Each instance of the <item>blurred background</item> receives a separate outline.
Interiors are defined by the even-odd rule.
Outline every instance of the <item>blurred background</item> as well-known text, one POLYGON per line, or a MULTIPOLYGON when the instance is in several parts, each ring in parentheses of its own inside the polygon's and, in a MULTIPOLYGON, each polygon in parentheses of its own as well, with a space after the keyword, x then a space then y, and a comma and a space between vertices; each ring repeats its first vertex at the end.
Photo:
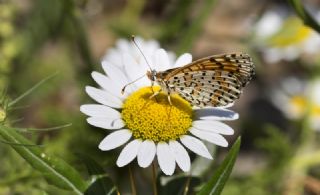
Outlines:
MULTIPOLYGON (((244 90, 243 94, 232 109, 240 114, 240 120, 227 123, 235 129, 235 135, 227 137, 231 145, 238 136, 242 136, 241 149, 232 174, 223 192, 224 195, 243 194, 253 195, 276 194, 320 194, 320 149, 319 145, 320 117, 320 34, 304 25, 286 1, 272 0, 241 0, 203 0, 199 1, 185 0, 130 0, 0 0, 0 90, 7 90, 7 95, 13 99, 32 87, 37 82, 57 72, 56 76, 19 103, 20 107, 8 113, 8 120, 13 127, 32 127, 43 128, 72 123, 72 125, 57 131, 43 132, 25 135, 38 144, 44 144, 47 152, 60 157, 75 167, 86 177, 87 172, 76 153, 86 153, 103 165, 108 173, 123 192, 130 192, 127 169, 117 169, 114 164, 119 151, 100 152, 97 146, 107 132, 88 125, 83 114, 78 110, 81 104, 93 102, 85 93, 84 89, 86 85, 96 86, 89 74, 94 70, 102 72, 100 61, 109 49, 114 46, 119 38, 129 39, 132 34, 142 37, 147 40, 155 39, 165 48, 179 54, 186 52, 192 53, 194 59, 216 54, 239 51, 251 54, 256 67, 256 77, 244 90)), ((0 194, 71 194, 50 185, 7 144, 0 144, 0 194)), ((204 182, 228 152, 228 148, 218 148, 213 162, 195 159, 202 170, 198 172, 204 182)), ((134 167, 137 187, 151 193, 152 189, 150 170, 134 167)), ((303 0, 304 4, 314 18, 320 23, 320 0, 303 0)))

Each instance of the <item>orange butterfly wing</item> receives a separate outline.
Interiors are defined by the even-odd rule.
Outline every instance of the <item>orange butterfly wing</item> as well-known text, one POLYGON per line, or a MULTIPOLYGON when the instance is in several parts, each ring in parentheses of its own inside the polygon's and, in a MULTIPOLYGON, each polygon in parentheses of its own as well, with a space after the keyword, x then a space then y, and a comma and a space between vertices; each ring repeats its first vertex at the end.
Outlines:
POLYGON ((238 99, 242 91, 242 88, 247 85, 255 73, 253 63, 248 54, 224 54, 220 55, 215 55, 200 59, 180 68, 172 69, 157 73, 159 76, 171 86, 173 86, 171 89, 179 94, 193 105, 201 107, 208 106, 221 107, 233 103, 235 99, 238 99))

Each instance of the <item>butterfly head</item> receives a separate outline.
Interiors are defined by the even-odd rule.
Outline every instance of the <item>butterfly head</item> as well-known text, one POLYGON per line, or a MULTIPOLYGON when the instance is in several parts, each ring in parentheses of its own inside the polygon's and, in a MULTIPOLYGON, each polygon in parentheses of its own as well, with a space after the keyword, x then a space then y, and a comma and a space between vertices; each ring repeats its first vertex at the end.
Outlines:
POLYGON ((150 70, 152 71, 147 71, 146 75, 147 75, 148 78, 152 81, 156 81, 156 77, 157 73, 156 70, 150 70))

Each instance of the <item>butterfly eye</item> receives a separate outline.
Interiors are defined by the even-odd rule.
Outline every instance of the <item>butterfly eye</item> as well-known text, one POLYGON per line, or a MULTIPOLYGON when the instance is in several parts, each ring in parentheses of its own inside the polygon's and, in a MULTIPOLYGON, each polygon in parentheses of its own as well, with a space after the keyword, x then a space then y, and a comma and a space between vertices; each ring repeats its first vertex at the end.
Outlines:
POLYGON ((152 75, 150 71, 147 71, 146 75, 150 80, 152 76, 152 75))

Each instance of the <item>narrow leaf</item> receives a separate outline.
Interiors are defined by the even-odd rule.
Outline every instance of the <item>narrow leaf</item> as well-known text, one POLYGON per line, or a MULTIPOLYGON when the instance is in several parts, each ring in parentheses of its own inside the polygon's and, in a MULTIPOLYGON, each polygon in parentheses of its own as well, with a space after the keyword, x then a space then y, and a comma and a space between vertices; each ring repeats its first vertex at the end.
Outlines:
POLYGON ((72 125, 71 123, 63 125, 53 127, 43 128, 19 128, 15 127, 15 131, 16 130, 20 132, 33 132, 48 131, 52 131, 59 130, 63 128, 68 127, 72 125))
POLYGON ((43 84, 58 74, 56 73, 53 74, 43 79, 37 83, 32 87, 18 97, 12 101, 8 103, 8 107, 10 107, 14 105, 20 101, 22 99, 28 95, 43 84))
POLYGON ((241 143, 241 138, 239 137, 232 147, 228 154, 213 176, 211 178, 208 183, 207 183, 203 186, 198 194, 199 195, 209 195, 207 194, 214 195, 219 195, 222 191, 224 187, 224 186, 228 179, 230 175, 237 157, 237 155, 239 151, 241 143))
POLYGON ((6 141, 15 144, 8 144, 22 157, 35 169, 41 172, 50 184, 54 185, 62 189, 71 190, 77 194, 83 194, 83 192, 86 188, 87 185, 80 175, 76 170, 61 159, 47 155, 38 147, 30 147, 25 145, 32 145, 33 143, 25 138, 21 134, 17 133, 15 129, 7 127, 0 125, 0 136, 6 141))
POLYGON ((289 4, 293 7, 297 15, 303 20, 304 24, 312 28, 319 33, 320 33, 320 25, 315 18, 313 18, 311 14, 307 11, 300 0, 288 0, 289 4))
POLYGON ((114 195, 118 194, 118 190, 111 179, 106 175, 105 171, 102 166, 89 156, 85 154, 78 154, 82 161, 86 166, 90 175, 93 176, 92 179, 91 184, 85 192, 84 194, 87 195, 95 194, 114 195))

